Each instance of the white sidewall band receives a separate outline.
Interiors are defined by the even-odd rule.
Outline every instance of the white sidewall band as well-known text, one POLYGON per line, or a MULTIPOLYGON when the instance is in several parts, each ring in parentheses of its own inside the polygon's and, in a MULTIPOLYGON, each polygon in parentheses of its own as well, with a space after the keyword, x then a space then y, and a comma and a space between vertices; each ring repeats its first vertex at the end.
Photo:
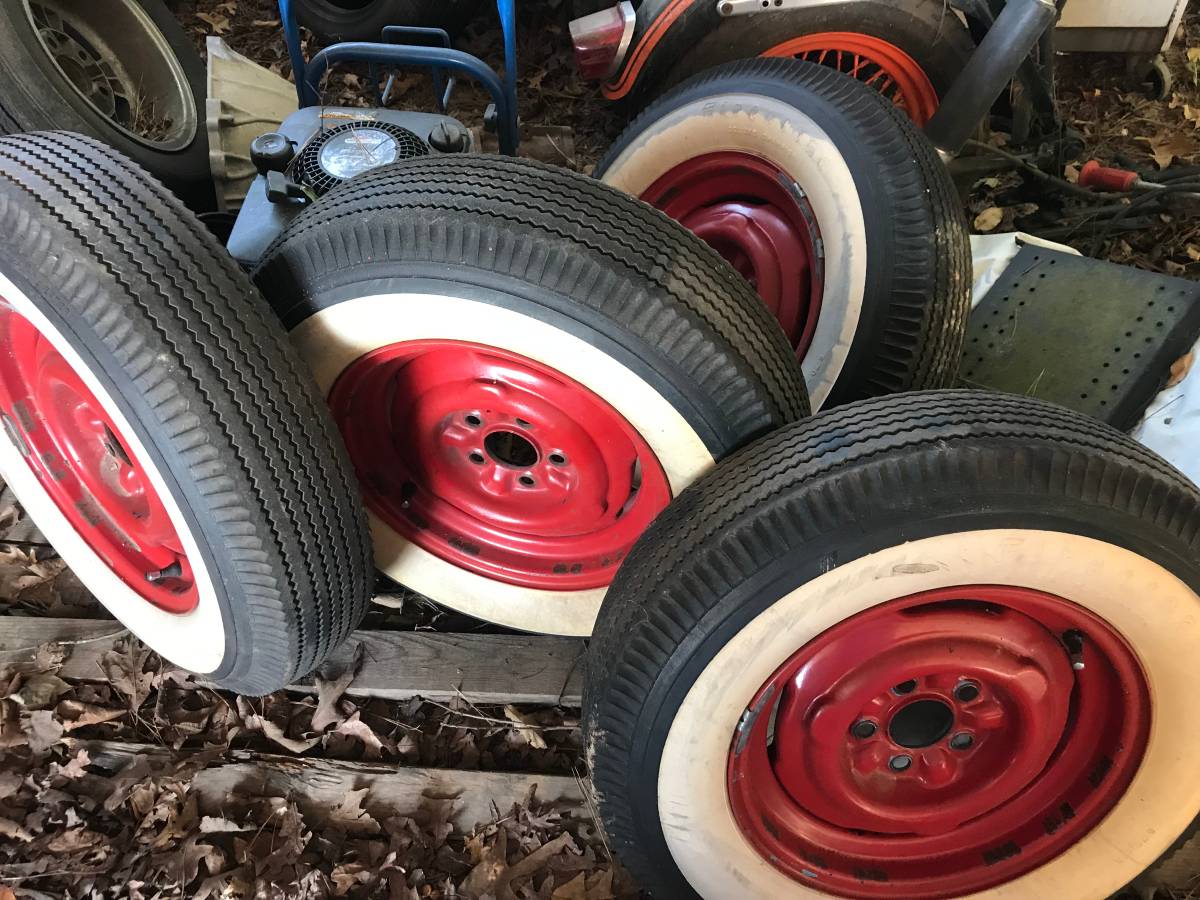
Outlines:
POLYGON ((1117 546, 1067 533, 1019 530, 993 530, 944 535, 901 545, 849 562, 792 591, 756 617, 724 646, 690 689, 667 735, 658 782, 659 815, 671 854, 692 886, 708 900, 754 897, 829 897, 826 893, 796 883, 769 864, 745 840, 731 814, 725 783, 730 741, 749 700, 783 662, 814 637, 847 618, 886 601, 928 590, 966 584, 1000 584, 1031 588, 1060 596, 1092 611, 1122 634, 1137 654, 1146 675, 1152 703, 1152 724, 1144 759, 1125 795, 1100 824, 1061 856, 1008 883, 972 896, 1021 900, 1034 897, 1087 900, 1110 895, 1154 863, 1200 814, 1200 779, 1194 751, 1200 744, 1200 717, 1195 715, 1194 687, 1200 679, 1200 599, 1188 586, 1153 562, 1117 546))
MULTIPOLYGON (((321 392, 327 398, 340 373, 364 354, 391 344, 420 340, 456 340, 500 348, 533 359, 584 385, 614 407, 646 441, 664 469, 674 496, 714 465, 714 459, 704 442, 673 405, 635 372, 582 339, 522 313, 483 302, 445 295, 397 293, 359 297, 341 302, 312 314, 291 332, 291 338, 314 373, 321 392)), ((465 570, 413 544, 375 515, 369 514, 377 566, 390 577, 439 602, 476 617, 512 627, 537 632, 578 636, 590 635, 606 588, 577 591, 538 590, 508 584, 465 570)))
POLYGON ((756 94, 729 93, 700 99, 679 107, 646 127, 618 156, 603 175, 603 181, 638 197, 660 177, 684 162, 708 153, 738 151, 761 157, 787 173, 806 194, 820 228, 825 257, 825 285, 817 327, 802 366, 814 411, 822 406, 843 369, 860 322, 866 282, 867 246, 864 215, 857 187, 842 154, 828 133, 802 111, 780 100, 756 94))
POLYGON ((82 378, 120 433, 120 437, 159 496, 181 541, 196 581, 198 603, 190 613, 172 614, 156 607, 128 586, 79 534, 35 476, 6 429, 0 427, 0 472, 38 527, 79 579, 116 618, 144 643, 175 664, 203 675, 218 670, 226 652, 225 627, 212 576, 204 564, 198 545, 167 482, 106 387, 58 329, 16 285, 0 273, 0 298, 35 326, 82 378))

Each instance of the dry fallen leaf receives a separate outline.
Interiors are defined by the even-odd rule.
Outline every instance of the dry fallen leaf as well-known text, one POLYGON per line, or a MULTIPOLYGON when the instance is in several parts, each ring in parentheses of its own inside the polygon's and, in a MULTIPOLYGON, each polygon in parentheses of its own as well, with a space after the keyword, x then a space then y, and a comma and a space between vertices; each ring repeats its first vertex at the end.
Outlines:
POLYGON ((329 811, 329 825, 350 835, 371 835, 380 833, 380 824, 361 807, 369 792, 368 788, 347 792, 339 804, 329 811))
POLYGON ((246 728, 253 731, 261 731, 266 738, 296 754, 302 754, 316 746, 321 741, 320 737, 303 740, 288 737, 280 726, 269 720, 257 715, 252 715, 242 719, 246 728))
POLYGON ((533 748, 543 750, 548 749, 548 745, 541 731, 540 724, 536 720, 520 711, 511 704, 504 707, 505 716, 511 721, 518 726, 517 733, 524 737, 533 748))
POLYGON ((29 747, 35 754, 43 752, 53 746, 62 738, 64 731, 62 723, 56 719, 50 710, 34 710, 27 718, 22 721, 22 730, 28 738, 29 747))
POLYGON ((34 840, 34 835, 17 823, 9 819, 0 817, 0 836, 24 842, 29 842, 34 840))
POLYGON ((1164 129, 1151 138, 1138 138, 1138 140, 1147 143, 1159 169, 1164 169, 1171 165, 1177 157, 1186 161, 1196 153, 1196 145, 1185 133, 1164 129))
POLYGON ((974 221, 974 226, 977 231, 983 233, 993 231, 1003 221, 1004 213, 1001 208, 992 206, 986 209, 977 216, 974 221))
POLYGON ((214 34, 221 35, 228 33, 230 30, 230 21, 228 17, 220 15, 199 12, 195 12, 195 16, 206 23, 211 27, 214 34))
POLYGON ((1172 387, 1178 384, 1186 378, 1190 371, 1194 361, 1194 352, 1190 352, 1173 363, 1170 370, 1170 375, 1167 386, 1172 387))
POLYGON ((42 672, 30 675, 16 692, 11 695, 11 699, 19 705, 29 709, 43 709, 53 704, 58 697, 70 690, 70 685, 55 674, 42 672))
POLYGON ((339 708, 340 700, 362 668, 365 650, 364 645, 360 643, 356 649, 351 665, 336 677, 327 672, 321 671, 314 675, 314 683, 317 688, 318 698, 317 708, 312 717, 311 727, 315 731, 322 731, 331 725, 338 725, 346 719, 339 708))

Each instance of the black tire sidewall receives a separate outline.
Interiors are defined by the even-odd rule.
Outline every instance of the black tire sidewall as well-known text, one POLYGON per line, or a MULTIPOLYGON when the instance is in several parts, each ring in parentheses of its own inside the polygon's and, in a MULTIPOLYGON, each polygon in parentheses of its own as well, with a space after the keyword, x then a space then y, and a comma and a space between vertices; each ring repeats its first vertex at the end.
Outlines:
POLYGON ((228 555, 214 552, 214 547, 224 543, 218 523, 211 516, 203 513, 207 505, 189 474, 189 465, 156 424, 156 418, 143 392, 88 321, 70 308, 70 302, 55 302, 50 299, 57 289, 30 280, 24 273, 9 267, 3 272, 50 321, 79 356, 125 418, 149 460, 162 478, 200 552, 204 567, 212 579, 225 638, 225 651, 221 664, 214 670, 203 675, 214 682, 240 674, 237 670, 249 661, 250 653, 239 649, 239 636, 252 633, 241 586, 241 577, 232 568, 228 555))
POLYGON ((683 48, 678 57, 668 51, 661 62, 652 58, 634 90, 639 98, 647 101, 699 71, 724 62, 755 57, 793 37, 826 32, 853 32, 886 40, 913 58, 921 66, 940 97, 945 95, 967 61, 974 45, 965 26, 941 0, 855 0, 855 2, 719 18, 693 46, 683 48))
MULTIPOLYGON (((1173 572, 1200 594, 1200 570, 1195 561, 1154 541, 1129 518, 1078 500, 1049 511, 1036 495, 1019 495, 1005 491, 1001 483, 986 491, 972 491, 968 485, 944 483, 931 503, 928 494, 915 498, 910 506, 899 502, 889 509, 873 508, 871 515, 847 516, 841 528, 824 532, 798 552, 794 548, 729 591, 701 619, 654 678, 654 685, 640 707, 637 730, 629 742, 627 797, 652 798, 632 809, 634 825, 645 854, 655 860, 659 882, 654 886, 672 898, 697 896, 675 864, 663 834, 658 811, 658 782, 662 756, 671 726, 692 686, 726 644, 753 620, 791 592, 825 574, 832 568, 901 544, 943 535, 994 529, 1014 529, 1058 532, 1092 538, 1133 552, 1173 572)), ((589 696, 584 698, 584 719, 589 720, 589 696)))
POLYGON ((461 0, 370 0, 358 9, 344 8, 329 0, 294 0, 294 13, 298 21, 310 29, 322 44, 353 40, 380 41, 382 29, 389 25, 428 27, 441 27, 452 33, 462 28, 470 16, 472 4, 461 0))
MULTIPOLYGON (((825 403, 826 407, 855 399, 858 393, 852 386, 855 374, 870 368, 890 313, 890 297, 896 263, 896 199, 880 187, 881 171, 886 164, 862 139, 856 123, 848 117, 846 110, 809 88, 779 80, 769 81, 735 74, 700 77, 652 105, 625 131, 597 165, 594 176, 601 178, 622 152, 640 136, 639 124, 646 128, 677 109, 721 94, 753 94, 777 100, 802 111, 827 133, 851 173, 862 211, 866 260, 866 274, 859 321, 845 361, 825 403)), ((822 185, 800 185, 807 191, 822 190, 822 185)))
POLYGON ((162 0, 136 0, 162 34, 179 62, 190 88, 196 116, 196 131, 191 142, 180 150, 166 151, 150 147, 121 132, 87 104, 69 84, 46 53, 25 12, 22 0, 0 6, 0 72, 6 84, 5 96, 0 98, 0 105, 21 131, 52 130, 75 131, 103 141, 151 172, 195 209, 209 209, 215 197, 209 165, 205 120, 206 76, 204 64, 196 52, 191 39, 162 0))

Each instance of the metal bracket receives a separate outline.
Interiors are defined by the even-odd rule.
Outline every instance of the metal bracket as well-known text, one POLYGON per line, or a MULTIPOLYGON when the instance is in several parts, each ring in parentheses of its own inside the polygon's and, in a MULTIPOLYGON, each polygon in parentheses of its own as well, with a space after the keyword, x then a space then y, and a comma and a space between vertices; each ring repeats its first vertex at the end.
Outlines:
POLYGON ((717 0, 716 7, 718 14, 725 17, 786 10, 791 9, 838 4, 846 0, 717 0))

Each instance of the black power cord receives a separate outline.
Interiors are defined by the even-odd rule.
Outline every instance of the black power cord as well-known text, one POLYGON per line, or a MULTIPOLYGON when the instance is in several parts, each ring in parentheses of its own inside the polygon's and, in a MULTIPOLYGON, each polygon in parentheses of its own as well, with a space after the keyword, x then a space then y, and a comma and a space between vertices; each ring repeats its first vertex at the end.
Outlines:
POLYGON ((1104 243, 1118 227, 1125 220, 1135 211, 1170 195, 1186 193, 1191 194, 1200 194, 1200 182, 1173 182, 1158 189, 1151 190, 1132 198, 1129 204, 1114 215, 1098 233, 1089 248, 1089 255, 1094 257, 1098 255, 1104 243))

